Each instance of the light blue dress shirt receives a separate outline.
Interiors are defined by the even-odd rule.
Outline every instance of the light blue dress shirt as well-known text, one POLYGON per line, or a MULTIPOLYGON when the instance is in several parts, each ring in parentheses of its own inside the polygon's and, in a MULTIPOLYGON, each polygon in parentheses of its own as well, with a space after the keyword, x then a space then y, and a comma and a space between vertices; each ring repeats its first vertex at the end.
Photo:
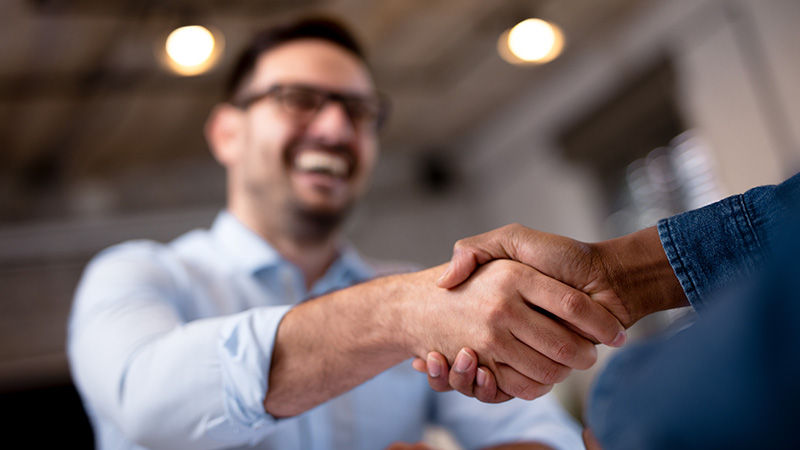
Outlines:
POLYGON ((560 448, 582 448, 578 427, 550 394, 532 402, 517 400, 491 406, 455 393, 438 394, 429 388, 425 376, 414 371, 406 361, 352 390, 301 415, 279 420, 266 413, 262 403, 267 391, 272 349, 279 322, 288 309, 304 300, 372 278, 386 270, 366 263, 352 248, 347 247, 321 280, 307 293, 301 272, 227 211, 219 215, 210 230, 194 230, 165 245, 149 241, 126 242, 101 252, 88 266, 78 288, 69 323, 68 352, 72 374, 95 429, 98 449, 166 448, 171 449, 248 447, 286 449, 380 449, 395 441, 419 442, 425 425, 433 422, 449 428, 464 447, 471 448, 510 441, 535 440, 560 448))

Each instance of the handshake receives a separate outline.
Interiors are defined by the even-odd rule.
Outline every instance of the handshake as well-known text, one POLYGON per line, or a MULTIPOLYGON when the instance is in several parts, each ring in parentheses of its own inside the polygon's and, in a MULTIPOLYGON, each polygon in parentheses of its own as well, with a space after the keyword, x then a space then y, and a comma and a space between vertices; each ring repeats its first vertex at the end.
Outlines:
POLYGON ((565 379, 572 369, 587 369, 597 361, 596 343, 621 347, 626 339, 625 329, 651 312, 689 304, 668 260, 655 227, 594 245, 512 224, 456 243, 451 263, 418 272, 381 277, 307 301, 288 311, 279 326, 269 374, 269 389, 264 401, 264 409, 278 418, 299 414, 366 381, 412 356, 415 369, 429 374, 429 385, 438 392, 453 389, 488 403, 502 402, 515 397, 531 400, 547 393, 553 385, 565 379))
POLYGON ((407 276, 424 277, 411 285, 426 290, 416 297, 420 323, 404 323, 415 340, 409 343, 416 358, 413 362, 414 369, 427 373, 430 386, 437 391, 455 390, 484 402, 497 403, 516 397, 530 400, 545 394, 557 383, 565 379, 572 369, 587 369, 595 363, 597 356, 595 345, 600 343, 616 347, 622 346, 626 339, 626 329, 649 313, 689 304, 663 250, 656 228, 652 227, 617 239, 591 244, 534 230, 514 224, 456 242, 451 263, 407 276), (434 282, 437 286, 432 296, 430 289, 434 282))

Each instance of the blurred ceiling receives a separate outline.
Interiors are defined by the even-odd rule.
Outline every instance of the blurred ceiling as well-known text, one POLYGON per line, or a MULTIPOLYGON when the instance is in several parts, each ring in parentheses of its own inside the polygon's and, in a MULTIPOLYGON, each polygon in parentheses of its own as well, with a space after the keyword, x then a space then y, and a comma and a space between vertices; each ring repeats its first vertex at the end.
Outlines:
MULTIPOLYGON (((101 190, 126 191, 131 205, 147 191, 181 202, 180 190, 204 193, 220 191, 218 181, 211 189, 190 167, 213 165, 202 136, 202 123, 216 100, 229 66, 251 34, 265 25, 306 13, 330 13, 351 25, 366 47, 379 87, 393 98, 393 117, 382 138, 385 152, 428 152, 438 148, 447 151, 465 134, 519 95, 536 87, 535 81, 560 65, 575 49, 603 34, 647 0, 385 0, 163 0, 11 0, 0 5, 0 221, 17 222, 69 214, 68 193, 89 186, 103 186, 101 190), (214 26, 225 35, 225 52, 218 67, 203 75, 183 78, 166 72, 154 56, 165 35, 175 27, 192 23, 214 26), (540 17, 560 25, 566 34, 567 48, 563 57, 543 67, 513 67, 504 62, 496 52, 497 37, 506 29, 526 17, 540 17), (136 173, 156 171, 184 178, 180 186, 146 186, 136 173)), ((220 192, 210 200, 222 200, 220 192)))

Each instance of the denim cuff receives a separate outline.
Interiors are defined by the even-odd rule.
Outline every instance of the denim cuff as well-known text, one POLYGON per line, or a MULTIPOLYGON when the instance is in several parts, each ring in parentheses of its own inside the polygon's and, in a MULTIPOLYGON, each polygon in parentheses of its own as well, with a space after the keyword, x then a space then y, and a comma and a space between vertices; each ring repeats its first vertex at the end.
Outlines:
POLYGON ((712 293, 727 285, 741 281, 747 273, 751 273, 758 267, 763 257, 764 247, 754 224, 752 203, 748 197, 757 193, 749 192, 745 194, 733 196, 700 209, 691 211, 659 221, 657 226, 661 242, 670 263, 691 305, 698 311, 702 311, 709 299, 713 298, 712 293))

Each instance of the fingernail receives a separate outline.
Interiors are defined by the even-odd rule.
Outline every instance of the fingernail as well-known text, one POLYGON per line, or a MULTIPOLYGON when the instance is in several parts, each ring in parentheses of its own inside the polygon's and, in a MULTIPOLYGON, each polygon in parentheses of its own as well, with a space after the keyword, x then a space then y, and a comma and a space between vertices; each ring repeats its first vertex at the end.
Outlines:
POLYGON ((626 332, 623 330, 622 332, 621 330, 610 344, 610 346, 615 347, 622 347, 626 341, 627 337, 626 332))
POLYGON ((442 367, 437 359, 431 355, 428 355, 426 361, 428 369, 428 373, 430 377, 436 378, 440 376, 442 371, 442 367))
POLYGON ((478 386, 483 387, 485 386, 487 381, 487 377, 486 370, 482 368, 479 368, 477 372, 476 381, 478 386))
POLYGON ((458 354, 456 358, 454 363, 453 368, 456 372, 463 373, 467 371, 470 366, 472 362, 472 358, 469 353, 468 353, 463 348, 458 354))
POLYGON ((441 284, 448 276, 451 270, 451 265, 448 265, 447 269, 444 271, 437 281, 437 284, 441 284))

